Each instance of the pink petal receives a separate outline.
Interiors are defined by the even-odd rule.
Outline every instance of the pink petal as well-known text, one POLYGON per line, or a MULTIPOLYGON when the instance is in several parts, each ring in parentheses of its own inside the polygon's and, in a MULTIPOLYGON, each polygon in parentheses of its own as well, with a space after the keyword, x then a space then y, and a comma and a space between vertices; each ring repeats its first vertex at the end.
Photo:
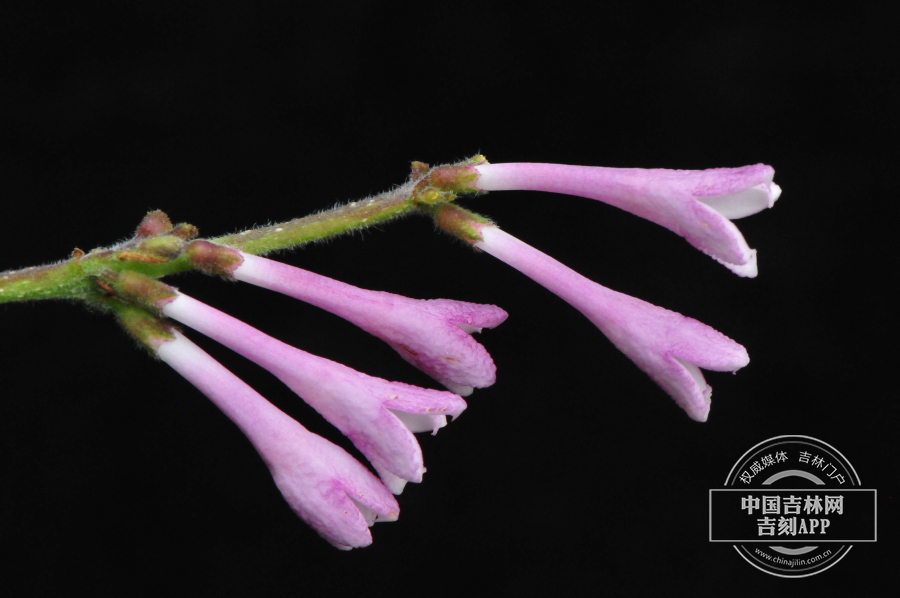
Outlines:
POLYGON ((705 421, 708 414, 711 389, 705 381, 699 368, 717 371, 736 371, 750 362, 743 347, 710 327, 695 320, 606 288, 584 277, 550 257, 507 234, 495 226, 484 226, 480 231, 483 241, 475 243, 477 247, 512 266, 562 298, 585 315, 624 353, 667 392, 696 421, 705 421))
POLYGON ((456 418, 467 406, 462 398, 449 392, 425 389, 397 382, 391 382, 363 374, 343 365, 305 352, 281 342, 238 320, 180 293, 175 299, 162 307, 166 315, 210 337, 270 371, 346 435, 372 463, 408 481, 420 482, 425 471, 420 447, 412 432, 423 428, 434 431, 445 424, 447 414, 456 418), (416 427, 413 431, 406 424, 407 420, 416 427))
POLYGON ((471 333, 497 326, 507 318, 506 312, 498 307, 444 299, 430 300, 417 300, 389 293, 362 289, 275 261, 242 253, 244 261, 234 272, 235 278, 297 298, 340 316, 388 343, 405 359, 453 391, 463 395, 471 394, 473 387, 488 387, 496 381, 496 368, 486 349, 472 338, 471 333))
POLYGON ((773 182, 774 168, 763 164, 734 168, 722 168, 696 171, 657 169, 624 169, 532 163, 509 163, 505 164, 484 164, 473 167, 480 174, 476 186, 485 191, 514 189, 547 191, 596 199, 655 222, 684 237, 690 243, 741 276, 752 277, 757 276, 756 251, 750 249, 737 227, 729 220, 747 216, 773 206, 782 191, 773 182))
POLYGON ((162 342, 157 350, 159 357, 171 366, 214 402, 247 436, 267 464, 277 486, 292 509, 308 524, 333 545, 342 549, 366 546, 373 542, 368 528, 376 521, 392 521, 397 519, 399 507, 393 496, 368 470, 342 449, 309 431, 275 407, 180 333, 175 332, 175 340, 162 342))

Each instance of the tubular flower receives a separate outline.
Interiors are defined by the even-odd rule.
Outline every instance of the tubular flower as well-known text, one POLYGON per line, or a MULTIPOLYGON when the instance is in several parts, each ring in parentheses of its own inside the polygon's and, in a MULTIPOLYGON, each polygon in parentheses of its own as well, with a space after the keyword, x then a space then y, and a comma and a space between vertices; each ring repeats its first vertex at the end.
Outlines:
POLYGON ((759 164, 737 168, 721 168, 696 171, 659 169, 627 169, 532 163, 507 163, 503 164, 480 164, 472 168, 480 175, 474 186, 481 190, 540 190, 579 196, 595 199, 627 211, 663 226, 683 237, 692 245, 718 261, 740 276, 755 277, 758 273, 755 249, 751 250, 732 220, 751 215, 773 206, 782 191, 773 181, 774 170, 771 166, 759 164))
POLYGON ((175 340, 159 340, 156 350, 159 357, 189 381, 211 400, 244 432, 268 466, 277 486, 295 513, 334 546, 347 550, 372 544, 372 538, 368 528, 377 521, 395 521, 400 509, 392 494, 364 467, 341 448, 312 433, 275 407, 180 333, 174 332, 175 340))
POLYGON ((421 450, 412 432, 430 431, 434 433, 446 424, 446 415, 456 418, 467 406, 462 398, 449 392, 426 389, 398 382, 391 382, 363 374, 343 365, 305 352, 285 344, 236 319, 180 293, 175 298, 161 301, 163 313, 219 342, 271 372, 346 435, 370 461, 394 493, 399 493, 406 481, 420 482, 425 471, 421 450))
POLYGON ((506 319, 507 313, 498 307, 444 299, 418 300, 389 293, 362 289, 275 261, 242 253, 243 262, 231 272, 236 279, 282 293, 315 305, 347 320, 388 343, 405 359, 455 393, 468 397, 474 387, 482 388, 492 385, 496 378, 496 367, 486 349, 472 338, 472 333, 497 326, 506 319))
POLYGON ((696 421, 706 421, 710 405, 711 388, 705 381, 700 368, 718 371, 735 371, 749 364, 747 352, 742 346, 708 326, 690 318, 606 288, 582 276, 545 254, 509 235, 495 226, 479 226, 481 239, 475 246, 517 269, 566 301, 585 315, 626 355, 633 361, 673 398, 696 421))

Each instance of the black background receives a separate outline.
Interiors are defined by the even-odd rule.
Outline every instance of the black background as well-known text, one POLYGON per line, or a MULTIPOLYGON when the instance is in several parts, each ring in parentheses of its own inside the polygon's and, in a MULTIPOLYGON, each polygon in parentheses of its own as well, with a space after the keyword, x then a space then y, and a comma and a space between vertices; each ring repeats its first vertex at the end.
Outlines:
MULTIPOLYGON (((0 563, 0 583, 17 595, 65 595, 78 586, 100 595, 453 595, 476 590, 513 596, 641 594, 662 590, 699 596, 874 589, 895 567, 897 435, 895 283, 900 44, 888 13, 876 8, 810 12, 778 3, 615 5, 583 11, 576 4, 522 5, 359 2, 333 4, 104 2, 3 8, 0 20, 0 269, 37 265, 128 237, 147 209, 161 209, 212 236, 291 218, 390 188, 406 178, 410 161, 450 162, 482 151, 492 162, 535 161, 626 167, 702 168, 772 163, 784 193, 774 209, 737 222, 751 246, 759 250, 759 278, 740 279, 665 229, 591 200, 524 192, 496 193, 462 203, 496 219, 505 229, 600 283, 702 320, 747 346, 752 364, 736 375, 708 373, 715 399, 708 423, 694 423, 575 310, 508 267, 434 232, 426 218, 412 218, 284 255, 280 259, 356 285, 423 298, 445 297, 500 305, 511 314, 506 324, 479 336, 498 364, 498 384, 471 396, 466 414, 434 437, 421 437, 429 473, 401 496, 401 520, 374 526, 374 546, 344 554, 329 547, 290 512, 249 443, 209 402, 173 372, 139 352, 110 318, 65 303, 10 305, 0 308, 0 541, 9 554, 0 563), (707 496, 748 448, 779 433, 811 435, 835 446, 856 468, 865 487, 879 488, 879 543, 855 546, 841 563, 814 578, 784 581, 755 570, 726 545, 707 543, 707 496)), ((433 386, 385 346, 336 317, 266 291, 193 275, 173 280, 184 291, 304 349, 380 377, 433 386)), ((268 374, 192 334, 203 346, 302 424, 339 442, 339 436, 268 374)))

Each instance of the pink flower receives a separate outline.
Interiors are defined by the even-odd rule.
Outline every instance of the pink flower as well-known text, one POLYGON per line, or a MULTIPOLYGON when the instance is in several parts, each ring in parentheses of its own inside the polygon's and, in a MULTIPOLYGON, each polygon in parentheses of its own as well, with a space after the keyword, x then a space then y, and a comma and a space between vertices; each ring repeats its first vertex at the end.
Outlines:
POLYGON ((434 433, 446 424, 446 415, 457 417, 467 406, 462 398, 449 392, 425 389, 398 382, 391 382, 365 375, 345 366, 289 346, 232 317, 180 293, 176 298, 163 301, 162 310, 164 314, 210 337, 270 371, 346 435, 371 462, 393 492, 399 493, 406 481, 420 482, 425 471, 421 450, 412 432, 430 431, 434 433))
POLYGON ((246 434, 269 468, 278 488, 296 514, 334 546, 347 550, 372 544, 372 538, 368 528, 377 521, 395 521, 400 509, 393 496, 369 471, 342 449, 309 431, 275 407, 180 333, 175 332, 175 341, 160 340, 157 350, 159 357, 177 371, 209 398, 246 434))
POLYGON ((464 396, 471 394, 473 387, 488 387, 496 381, 496 368, 488 352, 470 336, 485 327, 492 328, 506 320, 507 313, 498 307, 443 299, 431 300, 417 300, 389 293, 362 289, 275 261, 242 253, 243 262, 231 272, 236 279, 282 293, 315 305, 347 320, 388 343, 405 359, 454 392, 464 396))
POLYGON ((710 405, 711 389, 704 379, 700 368, 718 371, 735 371, 749 364, 749 357, 743 347, 710 327, 695 320, 606 288, 582 276, 550 257, 507 234, 495 226, 478 225, 483 240, 474 245, 512 266, 562 298, 585 315, 623 352, 671 396, 696 421, 706 421, 710 405))
POLYGON ((761 164, 737 168, 725 168, 696 171, 657 169, 625 169, 530 163, 508 163, 503 164, 483 164, 473 167, 480 174, 475 184, 480 190, 539 190, 587 197, 607 203, 657 223, 684 237, 695 247, 714 258, 740 276, 753 277, 757 275, 756 251, 751 249, 731 220, 749 216, 774 205, 782 190, 773 182, 774 168, 761 164))

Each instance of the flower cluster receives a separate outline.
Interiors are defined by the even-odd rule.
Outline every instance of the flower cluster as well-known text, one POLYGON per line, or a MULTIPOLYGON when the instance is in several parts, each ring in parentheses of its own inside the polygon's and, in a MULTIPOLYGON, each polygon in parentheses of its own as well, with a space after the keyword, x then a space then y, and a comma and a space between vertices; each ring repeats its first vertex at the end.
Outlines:
MULTIPOLYGON (((264 229, 214 241, 193 240, 197 230, 185 224, 174 228, 162 212, 150 213, 132 241, 106 252, 93 252, 72 272, 91 275, 101 288, 106 307, 115 311, 124 327, 211 399, 248 437, 270 469, 277 486, 295 512, 334 546, 345 549, 369 545, 372 539, 368 528, 378 521, 395 521, 400 510, 395 498, 408 482, 420 483, 426 466, 415 432, 436 432, 467 407, 462 397, 494 383, 497 371, 489 353, 471 335, 504 322, 508 314, 498 307, 444 299, 422 300, 359 288, 255 255, 270 250, 264 229), (171 263, 177 268, 193 268, 280 292, 334 313, 380 339, 449 390, 434 390, 376 378, 288 345, 157 280, 164 272, 153 273, 154 265, 171 263), (207 336, 268 370, 344 434, 369 462, 378 477, 336 445, 306 430, 210 357, 167 322, 171 319, 207 336), (121 262, 141 264, 141 268, 122 267, 121 262)), ((525 189, 578 195, 606 202, 669 228, 741 276, 757 276, 756 256, 731 221, 771 207, 780 194, 770 166, 696 171, 617 169, 543 164, 490 164, 481 158, 432 170, 416 162, 410 182, 367 213, 338 212, 334 217, 335 232, 349 219, 401 213, 401 208, 430 213, 440 227, 519 270, 578 309, 697 422, 708 419, 711 391, 700 369, 735 372, 750 362, 746 350, 730 338, 695 320, 601 286, 501 230, 497 225, 452 203, 457 193, 525 189)), ((286 223, 301 231, 304 222, 286 223)), ((282 234, 283 227, 274 227, 270 235, 282 234)))
MULTIPOLYGON (((472 184, 477 191, 536 190, 583 196, 608 203, 669 228, 740 276, 755 277, 758 273, 756 256, 731 220, 747 216, 773 206, 782 191, 773 181, 774 170, 765 164, 698 171, 625 169, 529 163, 485 164, 471 166, 477 177, 472 184)), ((626 355, 672 397, 695 421, 707 421, 712 388, 707 384, 700 369, 734 372, 750 363, 744 347, 699 321, 600 286, 505 232, 491 222, 454 206, 445 206, 433 211, 438 225, 519 270, 578 309, 626 355)))
MULTIPOLYGON (((143 293, 163 315, 204 334, 268 370, 342 432, 370 462, 381 482, 341 449, 312 434, 278 410, 177 331, 171 340, 156 336, 153 343, 159 357, 173 367, 220 407, 246 434, 267 463, 280 490, 296 513, 334 545, 346 549, 370 545, 372 536, 360 525, 396 519, 400 509, 390 493, 400 494, 407 482, 421 482, 425 469, 421 449, 413 433, 429 431, 434 434, 467 407, 463 398, 451 392, 427 389, 368 376, 343 365, 294 348, 230 316, 158 282, 155 292, 143 293)), ((507 313, 494 306, 446 300, 416 300, 387 293, 364 290, 263 258, 242 254, 231 265, 235 278, 297 296, 344 317, 397 348, 402 347, 416 359, 400 351, 403 356, 448 386, 465 392, 494 383, 494 361, 469 334, 502 323, 507 313)), ((126 296, 135 296, 135 286, 149 284, 132 276, 117 279, 116 289, 126 296)))

